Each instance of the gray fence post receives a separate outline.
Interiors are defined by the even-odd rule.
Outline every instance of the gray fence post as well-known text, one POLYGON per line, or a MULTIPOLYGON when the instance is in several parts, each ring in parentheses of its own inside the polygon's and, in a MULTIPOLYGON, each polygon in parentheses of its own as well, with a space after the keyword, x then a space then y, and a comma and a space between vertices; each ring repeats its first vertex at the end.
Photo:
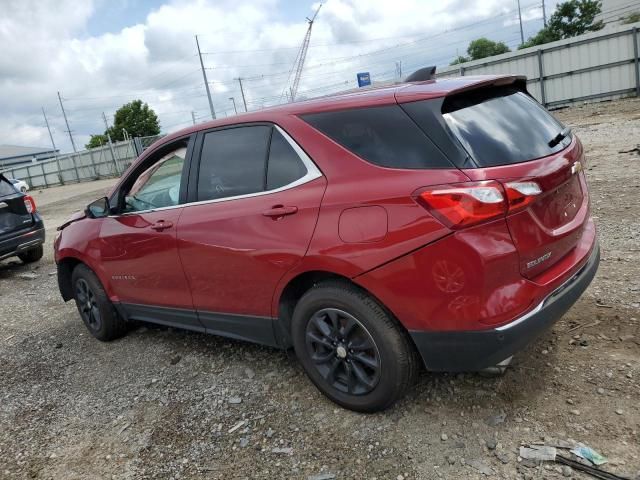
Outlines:
POLYGON ((537 53, 539 73, 539 78, 541 97, 541 101, 542 105, 546 107, 546 99, 544 79, 543 58, 542 60, 543 53, 542 49, 538 49, 537 53))
POLYGON ((640 66, 639 61, 640 63, 638 48, 638 28, 634 27, 632 31, 634 57, 635 73, 636 92, 636 96, 640 96, 640 66))
POLYGON ((47 187, 48 189, 49 185, 47 181, 46 176, 46 175, 44 167, 45 166, 41 163, 40 165, 41 167, 43 179, 46 188, 47 187))
POLYGON ((27 165, 27 170, 28 184, 33 187, 34 186, 33 183, 31 175, 30 165, 27 165))
POLYGON ((80 178, 78 169, 75 157, 73 154, 69 156, 70 157, 72 161, 74 170, 76 175, 76 179, 78 183, 80 182, 80 178))

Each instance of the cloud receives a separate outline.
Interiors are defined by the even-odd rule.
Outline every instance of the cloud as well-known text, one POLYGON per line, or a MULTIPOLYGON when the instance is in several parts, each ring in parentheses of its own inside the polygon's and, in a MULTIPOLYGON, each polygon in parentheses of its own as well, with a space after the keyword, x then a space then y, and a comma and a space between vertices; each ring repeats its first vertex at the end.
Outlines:
MULTIPOLYGON (((293 0, 173 0, 149 11, 142 22, 95 36, 88 30, 91 19, 109 7, 109 2, 66 0, 10 0, 3 2, 3 14, 0 18, 0 112, 0 143, 45 146, 50 142, 41 113, 42 105, 46 108, 57 144, 65 151, 71 149, 55 92, 61 91, 77 145, 84 145, 91 134, 103 132, 102 111, 110 118, 119 106, 138 97, 157 111, 164 131, 189 125, 192 109, 203 121, 209 114, 193 35, 198 33, 217 112, 221 117, 234 111, 229 97, 234 97, 239 111, 243 109, 237 78, 242 77, 248 109, 255 109, 277 103, 283 99, 291 83, 291 68, 307 28, 307 20, 289 15, 293 0)), ((506 25, 505 17, 494 17, 515 8, 511 0, 444 0, 437 2, 418 0, 326 0, 316 21, 298 97, 316 96, 355 86, 355 72, 370 71, 374 80, 391 79, 395 74, 395 61, 401 61, 405 72, 430 64, 447 65, 457 52, 465 50, 469 40, 482 35, 513 43, 519 27, 506 25)), ((306 14, 311 16, 318 4, 309 0, 306 14)))

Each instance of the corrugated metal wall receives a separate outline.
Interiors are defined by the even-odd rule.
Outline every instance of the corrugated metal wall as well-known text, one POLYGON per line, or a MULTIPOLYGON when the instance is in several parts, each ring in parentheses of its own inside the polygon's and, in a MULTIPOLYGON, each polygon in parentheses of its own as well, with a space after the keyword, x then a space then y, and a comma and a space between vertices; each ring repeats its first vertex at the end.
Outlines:
POLYGON ((528 79, 528 89, 535 98, 549 107, 556 107, 578 101, 585 101, 640 94, 639 38, 640 22, 589 34, 501 55, 448 67, 440 70, 437 77, 448 77, 461 75, 506 74, 526 75, 528 79))

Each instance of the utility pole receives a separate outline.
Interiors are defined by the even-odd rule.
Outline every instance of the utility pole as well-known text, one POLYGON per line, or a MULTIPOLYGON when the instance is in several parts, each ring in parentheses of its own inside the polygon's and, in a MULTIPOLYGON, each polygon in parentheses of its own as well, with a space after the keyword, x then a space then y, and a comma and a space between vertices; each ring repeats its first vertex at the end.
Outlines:
POLYGON ((199 45, 198 36, 196 35, 195 37, 197 48, 199 58, 202 70, 203 78, 206 91, 210 108, 211 117, 214 121, 216 118, 215 111, 214 109, 210 91, 206 74, 199 45))
POLYGON ((545 0, 542 0, 542 10, 544 27, 546 28, 547 26, 547 21, 545 4, 545 0))
POLYGON ((54 157, 56 161, 58 171, 57 172, 58 177, 61 184, 64 184, 62 177, 60 162, 57 155, 57 148, 54 141, 48 120, 43 106, 42 111, 47 129, 50 137, 51 142, 54 152, 54 157))
POLYGON ((42 107, 42 111, 47 129, 49 134, 52 146, 54 150, 54 154, 57 149, 54 141, 50 127, 48 121, 44 108, 45 107, 42 107))
POLYGON ((237 115, 237 109, 235 99, 234 97, 229 97, 229 100, 231 100, 233 104, 235 114, 237 115))
POLYGON ((400 61, 396 61, 395 63, 396 69, 396 73, 398 77, 398 81, 402 81, 402 62, 400 61))
POLYGON ((194 111, 191 111, 191 115, 193 123, 193 125, 196 125, 196 120, 194 111))
POLYGON ((106 116, 104 112, 102 112, 102 116, 104 121, 105 127, 105 133, 107 137, 108 143, 115 168, 115 173, 119 175, 119 168, 117 163, 113 146, 111 138, 109 132, 109 127, 106 116))
POLYGON ((522 16, 521 9, 520 0, 517 0, 518 8, 519 22, 520 28, 521 44, 524 44, 524 37, 522 21, 522 16))
MULTIPOLYGON (((244 93, 242 82, 242 78, 237 78, 240 88, 244 106, 245 110, 245 112, 248 112, 247 105, 244 93)), ((234 104, 235 106, 235 101, 234 104)))
POLYGON ((74 152, 75 153, 77 153, 77 151, 75 143, 73 139, 72 132, 69 126, 68 120, 63 105, 61 97, 59 90, 57 93, 59 101, 63 115, 67 129, 74 152))

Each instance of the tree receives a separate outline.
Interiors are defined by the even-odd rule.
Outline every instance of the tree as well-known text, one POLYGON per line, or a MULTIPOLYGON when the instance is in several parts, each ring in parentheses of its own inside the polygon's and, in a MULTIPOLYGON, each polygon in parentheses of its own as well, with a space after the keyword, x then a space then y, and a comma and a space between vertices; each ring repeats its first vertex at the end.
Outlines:
POLYGON ((87 148, 94 148, 107 143, 107 133, 111 136, 112 141, 117 141, 124 140, 124 129, 130 137, 139 137, 157 135, 160 133, 160 127, 157 116, 153 110, 148 105, 140 100, 135 100, 124 105, 117 110, 114 116, 114 124, 102 134, 91 135, 90 140, 85 146, 87 148))
POLYGON ((92 148, 96 148, 101 146, 107 143, 107 139, 106 135, 100 134, 95 134, 91 136, 89 141, 86 145, 85 143, 85 148, 89 149, 92 148))
POLYGON ((452 65, 456 65, 462 63, 464 63, 470 61, 470 59, 466 57, 462 56, 458 56, 449 64, 452 65))
POLYGON ((148 105, 140 100, 135 100, 120 107, 115 113, 113 126, 109 128, 108 132, 111 136, 111 139, 115 141, 120 140, 124 140, 124 135, 123 128, 127 133, 130 137, 140 137, 160 134, 160 127, 157 116, 153 110, 148 105))
POLYGON ((509 52, 510 50, 506 44, 502 42, 495 42, 484 37, 482 37, 475 40, 471 41, 467 49, 468 57, 462 56, 457 56, 449 65, 454 65, 491 56, 509 52))
POLYGON ((467 51, 471 60, 476 60, 509 52, 510 50, 506 44, 502 42, 495 42, 483 37, 470 42, 467 51))
POLYGON ((640 11, 635 11, 637 12, 630 13, 626 16, 621 19, 623 24, 629 24, 633 23, 640 22, 640 11))
POLYGON ((602 2, 599 0, 568 0, 558 5, 549 20, 547 26, 539 31, 535 36, 531 37, 518 48, 520 49, 568 38, 590 32, 597 31, 603 28, 604 24, 602 20, 596 22, 595 18, 602 10, 602 2))

